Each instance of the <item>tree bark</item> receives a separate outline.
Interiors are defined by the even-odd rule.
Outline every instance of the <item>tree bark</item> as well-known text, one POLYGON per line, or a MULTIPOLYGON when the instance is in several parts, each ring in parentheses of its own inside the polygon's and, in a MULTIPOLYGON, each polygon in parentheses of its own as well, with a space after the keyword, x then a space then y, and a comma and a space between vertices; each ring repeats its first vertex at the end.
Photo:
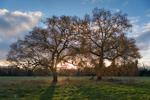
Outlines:
POLYGON ((97 80, 102 80, 102 77, 103 73, 102 72, 104 71, 101 71, 103 67, 103 56, 102 54, 99 60, 99 65, 97 69, 97 80))
POLYGON ((58 82, 57 76, 57 72, 53 72, 53 82, 58 82))
POLYGON ((97 75, 93 75, 90 79, 91 80, 93 80, 94 76, 95 76, 97 75))
POLYGON ((32 76, 32 71, 30 70, 28 70, 26 75, 28 76, 32 76))
POLYGON ((97 76, 97 80, 102 80, 102 76, 97 76))

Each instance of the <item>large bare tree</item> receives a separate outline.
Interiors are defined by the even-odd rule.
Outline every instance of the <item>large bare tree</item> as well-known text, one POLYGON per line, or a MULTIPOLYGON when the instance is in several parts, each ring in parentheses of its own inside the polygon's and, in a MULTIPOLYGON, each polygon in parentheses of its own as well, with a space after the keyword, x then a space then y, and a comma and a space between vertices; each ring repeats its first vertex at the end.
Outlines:
POLYGON ((11 45, 11 49, 7 56, 7 60, 10 61, 17 63, 17 65, 23 65, 23 67, 29 67, 33 68, 30 70, 33 71, 36 66, 44 66, 50 68, 53 74, 53 82, 57 82, 57 66, 60 62, 65 61, 67 61, 71 56, 75 56, 77 53, 75 49, 73 48, 77 45, 76 38, 78 34, 78 31, 76 30, 76 26, 77 28, 79 24, 79 21, 77 17, 62 16, 60 17, 54 16, 50 18, 47 18, 45 22, 44 22, 47 26, 48 27, 44 29, 35 27, 28 35, 27 34, 23 40, 19 40, 11 45))
POLYGON ((81 40, 83 46, 81 49, 86 52, 88 51, 89 53, 89 57, 92 58, 92 62, 95 66, 95 74, 97 75, 98 79, 102 79, 102 76, 107 73, 104 71, 106 68, 104 62, 106 59, 110 61, 115 61, 115 59, 123 59, 132 58, 137 59, 141 57, 138 49, 133 38, 128 38, 126 33, 130 31, 132 27, 132 26, 127 18, 127 14, 122 14, 122 12, 118 12, 113 14, 110 13, 110 11, 106 11, 105 9, 100 9, 96 8, 92 11, 93 17, 92 15, 91 19, 89 15, 85 15, 84 23, 82 23, 82 27, 80 29, 81 32, 80 32, 83 36, 81 40))

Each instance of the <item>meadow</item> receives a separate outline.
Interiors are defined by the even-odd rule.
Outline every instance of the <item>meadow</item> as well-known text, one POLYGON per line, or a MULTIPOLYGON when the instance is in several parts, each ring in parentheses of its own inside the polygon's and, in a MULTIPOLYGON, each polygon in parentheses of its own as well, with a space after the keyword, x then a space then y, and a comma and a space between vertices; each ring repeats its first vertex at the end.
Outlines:
POLYGON ((63 77, 59 76, 58 79, 58 83, 52 83, 52 77, 41 77, 38 76, 34 77, 0 77, 0 100, 150 100, 150 77, 103 77, 103 81, 89 80, 90 76, 74 77, 63 77))

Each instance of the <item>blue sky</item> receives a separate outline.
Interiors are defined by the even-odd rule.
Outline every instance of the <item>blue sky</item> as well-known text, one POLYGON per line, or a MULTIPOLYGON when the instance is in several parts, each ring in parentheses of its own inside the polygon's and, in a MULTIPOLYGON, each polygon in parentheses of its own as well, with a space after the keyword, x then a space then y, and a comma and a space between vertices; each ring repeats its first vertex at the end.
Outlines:
POLYGON ((96 7, 101 8, 103 8, 107 10, 110 10, 112 13, 121 11, 128 14, 128 18, 133 26, 132 33, 128 33, 129 38, 130 37, 134 37, 137 41, 137 45, 140 49, 141 54, 144 58, 140 59, 140 63, 144 62, 145 64, 150 66, 150 0, 0 0, 0 65, 4 64, 5 58, 6 60, 6 55, 10 49, 9 47, 11 43, 12 43, 18 39, 18 37, 22 38, 26 34, 34 27, 37 26, 42 26, 41 19, 44 20, 44 19, 52 16, 53 15, 61 16, 62 15, 66 15, 73 16, 75 15, 82 18, 86 13, 88 14, 92 14, 92 10, 96 7))

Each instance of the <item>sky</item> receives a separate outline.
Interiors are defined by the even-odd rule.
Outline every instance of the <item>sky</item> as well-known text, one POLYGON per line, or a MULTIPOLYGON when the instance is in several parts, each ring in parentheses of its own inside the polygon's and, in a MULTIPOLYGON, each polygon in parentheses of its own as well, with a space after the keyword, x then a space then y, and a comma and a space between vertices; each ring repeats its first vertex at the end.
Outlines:
POLYGON ((108 10, 112 13, 118 12, 121 11, 124 13, 128 14, 128 18, 131 24, 133 25, 132 32, 129 32, 127 36, 130 37, 135 38, 137 46, 139 47, 142 57, 139 61, 139 62, 142 66, 143 63, 150 66, 150 0, 0 0, 0 65, 5 65, 6 56, 10 49, 10 44, 14 43, 13 42, 17 41, 18 38, 22 38, 32 30, 35 26, 44 27, 43 23, 42 25, 42 20, 46 20, 45 19, 54 15, 59 16, 64 15, 73 16, 75 15, 81 18, 83 18, 83 17, 86 13, 92 15, 92 11, 95 7, 102 8, 108 10))

